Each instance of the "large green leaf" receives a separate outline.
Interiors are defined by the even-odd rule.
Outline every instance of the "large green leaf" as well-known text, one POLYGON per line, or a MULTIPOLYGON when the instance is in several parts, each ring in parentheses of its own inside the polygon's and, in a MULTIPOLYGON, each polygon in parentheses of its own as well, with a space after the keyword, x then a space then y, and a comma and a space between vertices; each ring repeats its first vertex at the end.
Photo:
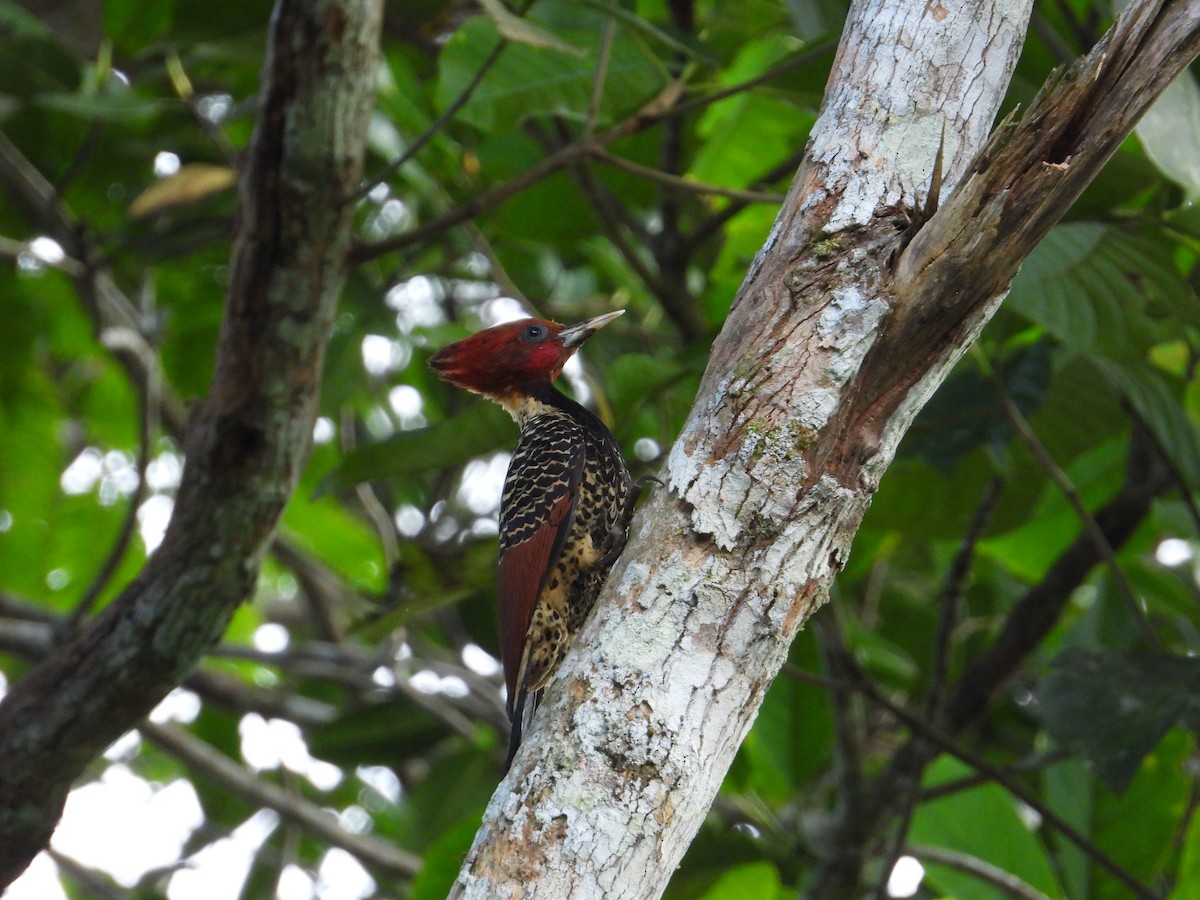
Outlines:
POLYGON ((405 846, 420 852, 468 818, 480 821, 487 802, 501 777, 498 767, 493 764, 494 754, 467 747, 461 750, 425 757, 430 766, 422 779, 412 785, 400 812, 397 832, 405 846))
POLYGON ((360 447, 345 456, 340 465, 328 474, 320 489, 320 493, 344 490, 366 481, 409 475, 462 464, 468 460, 513 443, 511 420, 499 407, 484 403, 476 403, 455 417, 425 428, 402 431, 385 440, 360 447))
POLYGON ((12 2, 0 2, 0 43, 4 48, 4 53, 0 54, 0 92, 16 97, 26 97, 46 91, 73 89, 79 81, 81 66, 61 44, 51 30, 33 14, 12 2))
MULTIPOLYGON (((919 805, 914 814, 910 831, 911 842, 947 848, 973 856, 1014 875, 1030 886, 1052 897, 1063 897, 1063 892, 1043 843, 1019 814, 1017 801, 999 785, 988 783, 981 786, 956 792, 919 805)), ((975 900, 1004 900, 1008 895, 968 874, 927 862, 927 881, 946 896, 969 897, 975 900)), ((944 756, 929 768, 924 784, 931 786, 959 779, 972 773, 962 763, 944 756)))
POLYGON ((1091 222, 1065 223, 1052 230, 1026 261, 1012 285, 1007 304, 1010 309, 1045 327, 1053 336, 1074 349, 1115 358, 1133 358, 1158 341, 1176 338, 1182 324, 1195 324, 1200 316, 1194 293, 1175 267, 1170 243, 1158 237, 1134 233, 1115 226, 1091 222))
MULTIPOLYGON (((1085 765, 1075 759, 1068 759, 1047 768, 1043 774, 1044 796, 1051 808, 1080 833, 1086 835, 1091 832, 1093 822, 1095 783, 1085 765)), ((1050 838, 1067 897, 1085 897, 1089 895, 1091 861, 1081 848, 1057 831, 1050 838)))
POLYGON ((1195 422, 1185 412, 1181 399, 1185 386, 1178 383, 1178 379, 1148 365, 1133 363, 1120 363, 1098 358, 1096 365, 1130 405, 1139 419, 1147 426, 1160 446, 1192 486, 1200 485, 1200 439, 1195 422))
MULTIPOLYGON (((772 684, 751 730, 744 741, 727 781, 756 794, 771 804, 784 804, 810 778, 827 764, 831 747, 830 732, 832 717, 829 699, 825 690, 787 677, 779 677, 772 684)), ((810 671, 817 671, 820 664, 815 640, 810 630, 799 635, 788 658, 792 663, 810 671)))
POLYGON ((1170 896, 1170 900, 1191 900, 1200 881, 1200 816, 1193 815, 1182 843, 1181 859, 1175 882, 1175 887, 1170 896))
POLYGON ((736 866, 723 873, 712 887, 701 895, 701 900, 748 900, 752 898, 767 900, 782 896, 779 874, 775 866, 768 862, 756 862, 736 866))
MULTIPOLYGON (((1196 742, 1194 736, 1180 729, 1168 734, 1147 758, 1129 788, 1119 797, 1103 789, 1097 792, 1095 822, 1092 836, 1098 846, 1136 878, 1150 884, 1162 878, 1176 852, 1180 823, 1194 795, 1195 779, 1190 760, 1195 751, 1196 742)), ((1093 865, 1093 884, 1091 896, 1097 900, 1127 900, 1130 891, 1103 868, 1093 865)))
POLYGON ((446 830, 427 850, 424 856, 422 869, 412 883, 409 896, 413 900, 444 900, 450 887, 454 883, 480 823, 477 816, 469 815, 454 826, 446 830))
POLYGON ((105 0, 103 5, 105 30, 108 37, 121 52, 132 54, 142 49, 148 42, 166 32, 170 24, 175 0, 105 0))
POLYGON ((1150 158, 1160 170, 1183 188, 1193 203, 1200 195, 1200 161, 1194 151, 1200 144, 1200 88, 1191 72, 1185 69, 1162 93, 1146 112, 1136 126, 1136 133, 1150 158))
MULTIPOLYGON (((753 183, 802 144, 815 118, 815 110, 802 106, 798 108, 793 99, 756 92, 741 92, 709 108, 697 123, 697 133, 704 140, 687 173, 698 181, 730 186, 739 186, 753 183)), ((757 77, 795 51, 789 39, 777 35, 747 42, 739 51, 733 64, 725 69, 722 80, 726 84, 739 83, 757 77)))
MULTIPOLYGON (((577 119, 589 106, 595 74, 601 16, 570 4, 547 2, 538 4, 529 20, 551 31, 567 45, 584 50, 582 54, 512 42, 457 115, 460 119, 488 132, 502 124, 509 127, 531 116, 557 114, 577 119)), ((618 28, 608 63, 604 95, 598 110, 598 121, 605 125, 620 115, 627 115, 652 98, 666 82, 665 72, 649 55, 645 47, 618 28)), ((462 93, 473 78, 482 59, 486 58, 500 39, 494 23, 486 17, 472 17, 457 30, 443 49, 439 61, 440 72, 436 96, 438 108, 445 109, 462 93)))
MULTIPOLYGON (((1000 402, 991 380, 974 368, 959 366, 919 414, 902 444, 902 453, 922 456, 932 464, 949 472, 963 455, 985 444, 997 453, 1014 436, 1014 429, 1000 402)), ((1050 349, 1046 342, 1040 341, 1027 347, 1020 348, 997 366, 997 373, 1009 398, 1026 418, 1033 414, 1041 404, 1051 380, 1050 349)))
POLYGON ((1037 691, 1039 715, 1052 737, 1082 754, 1091 763, 1098 777, 1116 792, 1127 789, 1145 759, 1172 726, 1183 725, 1200 735, 1200 659, 1160 654, 1126 657, 1100 651, 1067 650, 1055 660, 1053 671, 1042 682, 1037 691))

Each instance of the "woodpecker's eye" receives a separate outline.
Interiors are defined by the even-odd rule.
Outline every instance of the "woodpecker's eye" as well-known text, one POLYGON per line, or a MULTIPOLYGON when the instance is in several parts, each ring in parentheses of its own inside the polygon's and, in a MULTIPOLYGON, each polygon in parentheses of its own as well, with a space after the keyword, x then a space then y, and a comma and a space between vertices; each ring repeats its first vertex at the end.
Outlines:
POLYGON ((545 339, 548 334, 548 330, 544 325, 538 324, 530 324, 523 329, 521 336, 524 341, 537 342, 545 339))

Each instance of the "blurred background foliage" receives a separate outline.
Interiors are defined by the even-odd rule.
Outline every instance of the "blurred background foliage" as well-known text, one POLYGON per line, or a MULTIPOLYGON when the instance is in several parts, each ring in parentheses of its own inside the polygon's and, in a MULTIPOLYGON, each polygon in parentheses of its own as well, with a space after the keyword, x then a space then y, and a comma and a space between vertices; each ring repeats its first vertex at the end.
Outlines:
MULTIPOLYGON (((219 647, 140 732, 117 743, 76 789, 55 842, 10 896, 443 897, 501 772, 505 728, 494 607, 496 510, 515 427, 499 412, 434 380, 424 364, 433 348, 524 311, 570 322, 623 306, 628 313, 588 346, 564 382, 606 417, 638 473, 655 473, 687 414, 714 334, 769 227, 814 122, 846 7, 840 0, 535 0, 507 10, 496 0, 387 2, 384 50, 351 271, 329 351, 312 455, 257 588, 219 647)), ((829 895, 830 873, 854 849, 855 892, 927 896, 1125 897, 1135 889, 1184 899, 1200 892, 1200 826, 1195 822, 1200 626, 1197 584, 1200 273, 1200 91, 1187 73, 1027 263, 994 322, 914 424, 863 525, 831 603, 799 637, 667 897, 679 899, 829 895)), ((187 406, 207 390, 222 309, 239 154, 250 138, 270 7, 264 0, 0 0, 0 578, 0 689, 133 578, 160 538, 179 479, 187 406)), ((1053 67, 1087 49, 1108 24, 1108 4, 1051 0, 1040 4, 1004 110, 1029 99, 1053 67)))

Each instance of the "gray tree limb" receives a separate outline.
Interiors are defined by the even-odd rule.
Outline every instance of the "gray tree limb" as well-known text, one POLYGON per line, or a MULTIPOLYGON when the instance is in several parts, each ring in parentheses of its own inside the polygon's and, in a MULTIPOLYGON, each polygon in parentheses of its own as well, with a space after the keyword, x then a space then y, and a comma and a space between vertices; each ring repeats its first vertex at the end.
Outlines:
POLYGON ((236 607, 250 595, 282 509, 297 480, 310 443, 323 356, 345 270, 352 211, 347 199, 360 179, 378 55, 380 0, 280 0, 275 13, 256 128, 241 180, 239 217, 226 310, 212 387, 186 438, 187 464, 167 536, 136 580, 70 643, 58 648, 8 693, 0 707, 0 887, 9 883, 48 840, 73 780, 106 745, 143 718, 222 634, 236 607))
POLYGON ((888 0, 853 3, 822 110, 799 174, 716 342, 691 415, 668 460, 669 489, 657 491, 634 523, 630 544, 541 709, 534 728, 495 795, 451 894, 458 897, 659 897, 699 826, 798 629, 825 598, 878 483, 915 415, 997 308, 1018 266, 1096 173, 1156 95, 1200 50, 1200 0, 1134 3, 1091 54, 1053 79, 1025 115, 987 136, 1023 40, 1031 3, 982 0, 952 7, 888 0), (943 128, 947 163, 943 207, 904 247, 905 220, 928 187, 943 128))

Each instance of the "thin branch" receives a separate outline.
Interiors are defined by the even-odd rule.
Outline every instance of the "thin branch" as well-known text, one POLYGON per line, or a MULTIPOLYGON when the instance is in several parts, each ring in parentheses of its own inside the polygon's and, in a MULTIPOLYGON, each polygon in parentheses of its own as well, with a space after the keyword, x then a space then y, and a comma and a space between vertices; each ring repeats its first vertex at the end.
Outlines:
POLYGON ((368 653, 349 643, 334 645, 311 641, 301 646, 280 652, 269 652, 243 646, 223 645, 213 648, 210 655, 217 658, 242 659, 277 668, 295 677, 325 680, 345 687, 366 702, 376 702, 387 698, 390 693, 404 697, 440 720, 451 730, 471 740, 477 738, 477 727, 472 717, 492 725, 507 724, 499 705, 496 684, 479 677, 460 666, 434 660, 418 654, 415 660, 403 667, 397 666, 392 653, 368 653), (427 669, 462 679, 472 691, 458 703, 440 694, 432 694, 418 689, 412 685, 411 672, 427 669), (394 683, 385 689, 374 677, 381 668, 394 676, 394 683))
POLYGON ((1157 895, 1050 808, 1038 797, 1001 767, 993 764, 962 745, 946 732, 891 700, 870 680, 863 678, 858 684, 861 691, 873 702, 886 709, 923 740, 954 757, 1002 786, 1011 794, 1037 812, 1045 823, 1059 832, 1074 844, 1086 855, 1120 881, 1136 895, 1147 900, 1157 900, 1157 895))
POLYGON ((59 615, 43 606, 11 593, 0 590, 0 618, 10 618, 39 623, 56 624, 61 620, 59 615))
MULTIPOLYGON (((681 226, 683 196, 675 180, 683 171, 685 120, 682 116, 671 116, 662 123, 658 170, 668 178, 657 180, 657 192, 659 226, 649 242, 662 286, 659 295, 663 308, 672 319, 688 324, 688 328, 682 329, 686 340, 694 343, 708 330, 693 292, 689 289, 687 276, 691 249, 682 237, 681 226)), ((667 6, 674 29, 682 35, 692 36, 695 25, 695 13, 692 0, 669 0, 667 6)), ((669 60, 668 69, 673 80, 684 84, 688 55, 678 50, 669 60)), ((679 97, 675 97, 672 105, 678 105, 679 97)))
POLYGON ((206 702, 239 715, 254 711, 266 719, 277 718, 289 720, 305 730, 329 724, 337 717, 339 710, 332 704, 286 690, 271 689, 248 684, 234 676, 214 669, 200 668, 191 673, 182 683, 183 687, 193 691, 206 702))
POLYGON ((30 242, 17 240, 0 235, 0 255, 6 256, 15 260, 30 259, 36 260, 38 265, 58 270, 76 278, 84 272, 84 267, 79 261, 66 254, 62 259, 48 260, 34 253, 30 242))
POLYGON ((976 547, 988 520, 999 498, 1003 480, 995 475, 987 485, 948 570, 938 598, 939 615, 935 638, 932 668, 926 702, 926 715, 935 721, 940 708, 949 665, 952 634, 957 623, 959 610, 973 563, 976 547))
POLYGON ((719 196, 747 204, 756 203, 779 205, 784 200, 784 195, 771 192, 730 188, 700 182, 637 163, 613 154, 602 148, 596 147, 589 153, 593 158, 619 169, 655 182, 692 193, 719 196))
POLYGON ((346 607, 357 594, 327 566, 310 554, 303 551, 292 542, 278 536, 271 546, 272 555, 284 566, 290 569, 299 584, 302 599, 305 605, 313 632, 319 639, 335 644, 341 643, 344 637, 335 611, 346 607))
MULTIPOLYGON (((824 669, 829 674, 820 681, 828 690, 833 714, 834 742, 833 766, 838 788, 837 792, 838 816, 855 816, 863 785, 862 709, 857 701, 858 691, 846 666, 847 654, 837 616, 839 611, 831 604, 824 608, 811 619, 824 669)), ((799 671, 795 667, 788 665, 787 672, 799 671)))
MULTIPOLYGON (((397 531, 395 523, 369 481, 360 481, 355 487, 356 496, 366 516, 371 523, 380 541, 388 571, 392 570, 400 558, 397 531)), ((343 456, 353 451, 356 446, 354 411, 347 405, 343 407, 339 427, 343 456)))
MULTIPOLYGON (((734 217, 749 205, 750 201, 733 201, 699 223, 687 238, 692 247, 701 246, 710 239, 734 217)), ((802 145, 795 149, 782 161, 752 183, 751 188, 757 190, 766 187, 784 177, 794 175, 804 156, 806 148, 802 145)))
MULTIPOLYGON (((89 613, 117 570, 128 549, 136 530, 140 507, 146 495, 146 480, 152 452, 151 446, 161 400, 157 370, 157 358, 151 349, 140 336, 133 336, 134 352, 150 353, 150 359, 145 361, 145 378, 140 382, 134 382, 138 401, 138 452, 135 464, 137 483, 127 502, 127 508, 120 530, 107 556, 65 624, 69 634, 73 633, 89 613)), ((101 335, 102 343, 111 348, 125 336, 120 333, 105 332, 101 335)))
POLYGON ((1058 488, 1081 522, 1085 533, 1093 542, 1112 577, 1118 593, 1142 633, 1143 639, 1154 649, 1161 650, 1162 646, 1117 559, 1114 550, 1068 476, 1061 468, 1033 430, 1024 416, 1012 401, 1003 382, 977 345, 971 350, 981 362, 992 384, 999 402, 1012 427, 1038 463, 1058 488))
POLYGON ((238 161, 238 151, 222 130, 217 122, 202 114, 196 101, 196 93, 192 82, 185 69, 181 58, 177 52, 173 51, 166 56, 165 67, 169 80, 178 97, 187 107, 194 121, 217 148, 229 166, 236 168, 238 161))
POLYGON ((638 248, 627 239, 622 227, 625 210, 597 180, 585 162, 571 166, 571 170, 585 196, 589 201, 606 238, 617 250, 633 272, 651 292, 661 297, 661 284, 657 274, 647 264, 638 248))
MULTIPOLYGON (((407 231, 378 241, 354 245, 348 253, 349 263, 361 263, 391 252, 409 247, 489 211, 538 182, 588 154, 590 146, 586 143, 575 143, 542 160, 510 180, 484 193, 471 198, 459 206, 407 231)), ((611 132, 592 138, 599 142, 611 132)))
MULTIPOLYGON (((971 662, 950 691, 943 706, 941 726, 951 733, 961 730, 985 709, 993 694, 1004 684, 1058 623, 1072 593, 1102 559, 1096 541, 1088 534, 1080 534, 1052 565, 1039 583, 1030 588, 1011 610, 995 640, 971 662)), ((1170 487, 1170 480, 1158 456, 1150 451, 1144 432, 1135 428, 1124 482, 1116 495, 1093 516, 1109 547, 1120 549, 1149 515, 1152 500, 1170 487)))
MULTIPOLYGON (((444 723, 448 729, 472 741, 478 737, 477 722, 501 729, 508 724, 495 682, 441 659, 415 657, 407 667, 416 671, 428 669, 440 675, 457 677, 467 685, 471 693, 456 704, 439 694, 430 694, 412 687, 410 673, 393 664, 392 655, 368 654, 353 645, 311 642, 296 650, 269 652, 226 644, 212 649, 208 656, 219 659, 238 659, 276 668, 292 677, 319 680, 344 688, 361 701, 371 703, 397 697, 405 698, 444 723), (393 673, 395 682, 389 689, 380 685, 373 676, 382 666, 393 673)), ((306 728, 323 726, 337 718, 339 707, 293 692, 257 687, 219 670, 200 667, 188 675, 180 684, 215 706, 237 713, 256 712, 267 718, 284 718, 306 728)), ((62 618, 50 614, 44 619, 41 611, 14 598, 0 597, 0 652, 13 653, 35 662, 45 657, 55 645, 55 636, 62 628, 62 618)))
MULTIPOLYGON (((1058 623, 1073 592, 1101 561, 1093 540, 1081 533, 1051 566, 1041 582, 1031 588, 1011 610, 994 642, 977 655, 948 691, 939 724, 944 733, 956 734, 982 714, 998 691, 1058 623)), ((807 896, 815 898, 858 888, 864 858, 877 833, 902 801, 908 785, 916 781, 938 752, 937 746, 923 737, 915 736, 896 749, 882 771, 871 782, 858 817, 838 819, 830 841, 831 852, 821 859, 807 896)), ((1111 545, 1120 548, 1146 519, 1154 498, 1171 484, 1158 457, 1151 453, 1140 430, 1135 429, 1123 484, 1116 496, 1096 513, 1096 518, 1111 545)), ((801 676, 791 667, 784 671, 811 683, 821 683, 810 673, 801 676)))
POLYGON ((145 722, 138 729, 146 739, 183 763, 196 774, 211 781, 223 790, 256 804, 273 810, 320 841, 347 851, 365 863, 399 878, 410 879, 422 866, 422 858, 369 834, 353 834, 342 829, 336 818, 317 804, 254 775, 211 746, 177 727, 145 722))
POLYGON ((904 848, 905 852, 919 859, 948 866, 973 876, 1020 900, 1051 900, 1047 895, 1037 890, 1012 873, 979 858, 950 849, 925 845, 910 845, 904 848))
MULTIPOLYGON (((280 843, 278 858, 273 861, 275 890, 273 895, 276 897, 288 895, 282 884, 285 871, 291 865, 297 865, 300 858, 301 843, 304 837, 303 830, 290 822, 283 821, 283 833, 280 843)), ((293 776, 284 769, 282 773, 287 782, 293 780, 293 776)))
POLYGON ((604 20, 602 28, 595 72, 583 129, 584 138, 590 138, 594 132, 597 117, 602 99, 611 56, 611 51, 615 28, 615 19, 609 14, 604 20))
MULTIPOLYGON (((988 776, 976 772, 956 779, 925 787, 921 791, 920 799, 923 803, 964 791, 991 782, 988 776)), ((1035 754, 1023 759, 1017 760, 1002 767, 1007 772, 1014 776, 1039 771, 1049 766, 1070 759, 1072 755, 1068 750, 1060 748, 1048 752, 1035 754)))
POLYGON ((498 287, 503 295, 517 299, 528 308, 533 309, 534 305, 509 274, 501 260, 484 233, 474 222, 464 223, 464 229, 474 250, 482 255, 488 263, 488 275, 498 287))
POLYGON ((709 94, 679 103, 668 112, 671 116, 683 116, 689 113, 709 106, 772 81, 815 62, 824 56, 833 54, 837 47, 838 42, 834 37, 813 44, 802 52, 754 77, 709 94))
POLYGON ((440 130, 465 106, 488 73, 508 47, 508 41, 502 38, 484 59, 466 86, 443 112, 412 142, 399 157, 386 165, 363 184, 347 198, 347 203, 356 203, 368 195, 374 187, 386 181, 419 153, 440 130))
POLYGON ((680 103, 660 104, 653 101, 623 122, 586 140, 568 145, 505 183, 468 200, 456 208, 403 233, 374 242, 356 244, 347 255, 351 263, 361 263, 420 242, 487 212, 541 180, 620 138, 631 136, 657 124, 668 117, 683 115, 751 89, 812 62, 833 50, 835 44, 831 41, 817 45, 761 75, 695 100, 680 103))
MULTIPOLYGON (((307 729, 327 724, 337 716, 337 708, 328 703, 288 691, 257 687, 225 672, 202 667, 193 670, 180 684, 214 706, 239 714, 255 711, 265 718, 284 718, 307 729)), ((35 662, 45 657, 56 645, 56 637, 64 628, 62 617, 11 598, 0 597, 0 652, 16 655, 35 662)))

